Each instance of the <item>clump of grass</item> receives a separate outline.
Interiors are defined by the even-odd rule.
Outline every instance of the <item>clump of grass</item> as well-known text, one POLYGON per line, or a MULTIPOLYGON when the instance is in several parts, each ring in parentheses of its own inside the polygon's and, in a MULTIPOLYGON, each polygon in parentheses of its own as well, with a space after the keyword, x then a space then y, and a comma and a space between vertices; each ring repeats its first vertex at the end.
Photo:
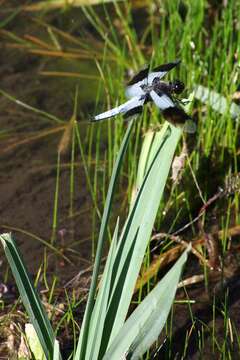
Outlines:
MULTIPOLYGON (((132 357, 136 359, 143 355, 157 338, 165 323, 173 301, 183 266, 186 261, 188 248, 172 269, 159 284, 146 298, 133 313, 125 323, 125 321, 136 281, 152 229, 158 208, 166 182, 174 152, 181 133, 181 131, 166 123, 155 142, 153 157, 143 178, 133 205, 120 236, 118 235, 119 229, 119 222, 116 226, 104 271, 99 291, 95 302, 97 284, 104 241, 106 237, 112 201, 120 168, 133 125, 131 121, 122 143, 114 168, 109 188, 99 235, 99 239, 88 300, 76 351, 73 359, 119 359, 127 353, 132 357), (159 175, 159 181, 155 182, 156 175, 159 175), (161 174, 158 173, 161 167, 161 174)), ((36 291, 32 285, 17 248, 10 234, 2 234, 1 240, 19 290, 22 299, 42 347, 46 358, 61 358, 58 345, 53 330, 36 291)))

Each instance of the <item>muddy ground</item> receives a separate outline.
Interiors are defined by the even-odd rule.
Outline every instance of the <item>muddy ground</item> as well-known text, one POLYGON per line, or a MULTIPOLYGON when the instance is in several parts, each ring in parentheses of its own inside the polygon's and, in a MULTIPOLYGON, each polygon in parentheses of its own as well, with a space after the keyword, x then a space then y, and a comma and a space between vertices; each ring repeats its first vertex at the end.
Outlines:
MULTIPOLYGON (((56 182, 56 169, 58 149, 63 133, 63 129, 57 130, 62 125, 50 121, 22 107, 0 95, 0 116, 2 136, 0 150, 1 161, 0 184, 0 223, 3 231, 13 230, 16 237, 17 243, 30 270, 34 272, 41 265, 43 245, 30 235, 32 234, 46 241, 50 241, 52 234, 53 213, 56 182), (47 131, 54 133, 35 138, 47 131), (29 235, 23 234, 28 231, 29 235)), ((52 79, 44 78, 39 75, 39 69, 42 63, 42 59, 24 53, 18 50, 7 49, 3 43, 0 50, 0 65, 1 89, 27 104, 48 112, 68 121, 72 114, 73 105, 72 100, 62 89, 57 90, 57 85, 52 79)), ((86 265, 91 258, 91 242, 86 240, 91 236, 91 200, 86 184, 86 178, 79 158, 76 159, 74 210, 75 217, 69 218, 70 198, 69 190, 70 186, 70 149, 61 159, 62 164, 60 178, 58 221, 56 232, 57 236, 56 241, 62 241, 64 247, 74 239, 78 241, 84 241, 78 247, 74 262, 75 273, 77 266, 86 265), (64 239, 59 235, 58 230, 64 230, 64 239), (77 214, 81 211, 81 216, 77 214), (78 257, 79 262, 75 262, 78 257)))

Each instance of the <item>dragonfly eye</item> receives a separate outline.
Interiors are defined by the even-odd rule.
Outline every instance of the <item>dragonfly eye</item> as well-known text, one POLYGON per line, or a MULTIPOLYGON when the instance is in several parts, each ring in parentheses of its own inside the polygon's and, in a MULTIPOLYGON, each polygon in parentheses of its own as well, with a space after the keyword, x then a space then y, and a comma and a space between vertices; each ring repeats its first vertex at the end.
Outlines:
POLYGON ((172 84, 173 88, 173 91, 177 94, 183 93, 181 92, 183 91, 185 87, 184 83, 178 80, 175 80, 172 84))

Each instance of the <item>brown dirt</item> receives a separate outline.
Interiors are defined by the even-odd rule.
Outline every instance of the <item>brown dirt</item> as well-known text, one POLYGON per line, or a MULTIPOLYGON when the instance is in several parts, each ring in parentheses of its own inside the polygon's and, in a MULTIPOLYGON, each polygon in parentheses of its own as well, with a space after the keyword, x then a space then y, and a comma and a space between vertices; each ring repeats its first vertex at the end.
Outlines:
MULTIPOLYGON (((56 177, 57 151, 63 132, 62 130, 38 139, 31 139, 40 133, 56 129, 59 125, 21 107, 0 95, 0 108, 1 130, 7 133, 2 138, 0 149, 1 166, 0 181, 0 224, 3 232, 13 229, 17 240, 17 243, 30 272, 36 272, 42 262, 43 245, 32 236, 23 233, 27 232, 47 241, 51 240, 56 177)), ((17 51, 7 49, 2 46, 0 56, 1 89, 14 96, 19 100, 67 120, 71 117, 73 107, 67 94, 63 97, 64 89, 56 92, 56 86, 53 81, 38 76, 38 71, 43 59, 37 59, 17 51)), ((69 188, 70 184, 70 151, 60 159, 62 164, 60 180, 59 202, 56 247, 67 247, 74 240, 84 242, 79 246, 75 247, 77 254, 73 256, 67 253, 73 261, 72 270, 68 269, 65 281, 88 264, 91 252, 91 241, 83 241, 91 237, 91 201, 87 187, 84 172, 79 158, 76 159, 75 180, 74 209, 75 217, 69 218, 70 198, 69 188), (64 239, 57 233, 64 228, 64 239), (79 212, 83 213, 77 216, 79 212)))

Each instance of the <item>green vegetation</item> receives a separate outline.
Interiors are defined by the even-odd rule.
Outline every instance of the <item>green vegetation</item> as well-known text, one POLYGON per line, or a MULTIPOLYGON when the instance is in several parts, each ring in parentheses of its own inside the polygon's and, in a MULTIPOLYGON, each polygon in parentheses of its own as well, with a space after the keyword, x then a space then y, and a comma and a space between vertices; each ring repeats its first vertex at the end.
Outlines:
MULTIPOLYGON (((0 35, 10 57, 24 56, 35 59, 38 65, 22 88, 22 95, 11 87, 0 85, 1 102, 14 110, 5 112, 11 121, 5 121, 0 132, 4 160, 1 171, 6 174, 10 166, 14 168, 14 162, 8 160, 8 155, 24 148, 34 150, 34 144, 42 142, 48 151, 46 156, 47 162, 36 166, 45 167, 44 179, 52 178, 50 196, 44 184, 41 193, 44 206, 46 197, 51 197, 51 207, 45 222, 51 223, 44 234, 32 230, 31 224, 22 226, 12 218, 1 224, 5 233, 1 238, 24 305, 34 326, 46 357, 59 359, 59 345, 55 338, 59 339, 62 359, 119 359, 128 352, 127 359, 151 359, 162 344, 162 357, 168 359, 198 357, 205 359, 215 356, 224 359, 233 359, 239 351, 239 325, 234 316, 234 304, 240 301, 231 289, 240 287, 236 279, 239 272, 239 155, 239 105, 232 100, 238 96, 240 39, 239 30, 240 1, 228 1, 215 6, 206 1, 143 1, 131 1, 93 4, 64 2, 39 2, 38 7, 10 7, 0 11, 0 35), (157 107, 146 105, 142 116, 127 123, 119 118, 90 125, 89 119, 92 115, 111 108, 125 100, 124 85, 133 73, 149 63, 153 66, 181 58, 181 65, 169 73, 169 78, 179 78, 187 85, 183 97, 193 99, 187 106, 197 125, 197 133, 189 135, 164 122, 157 107), (39 255, 39 271, 34 273, 35 285, 44 292, 45 310, 26 273, 25 267, 30 268, 23 251, 24 263, 18 256, 19 251, 8 232, 14 230, 15 236, 41 243, 43 250, 39 255), (191 241, 191 255, 188 261, 177 298, 160 338, 157 340, 172 304, 186 254, 181 255, 191 241), (84 269, 88 270, 82 285, 74 282, 72 287, 62 285, 84 269), (35 95, 37 91, 47 92, 51 100, 40 102, 35 95), (65 276, 63 281, 59 264, 63 264, 65 276), (180 257, 169 272, 168 266, 180 257), (63 304, 64 311, 58 311, 58 304, 63 304), (40 82, 36 85, 32 80, 34 76, 40 82), (164 316, 157 312, 165 307, 164 316), (174 155, 178 156, 170 169, 174 155), (63 197, 68 199, 63 207, 63 197), (86 292, 77 290, 88 287, 86 292), (92 271, 91 287, 89 278, 92 271)), ((16 314, 19 302, 5 300, 4 295, 1 302, 4 312, 0 325, 4 331, 17 322, 16 314)), ((4 265, 2 283, 12 282, 8 268, 4 265)), ((37 185, 41 170, 37 170, 34 178, 37 185)), ((18 203, 13 209, 14 213, 22 212, 18 203)), ((37 211, 34 223, 41 225, 37 211)), ((23 314, 21 324, 29 322, 23 314)), ((29 162, 28 167, 33 169, 37 164, 29 162)))

